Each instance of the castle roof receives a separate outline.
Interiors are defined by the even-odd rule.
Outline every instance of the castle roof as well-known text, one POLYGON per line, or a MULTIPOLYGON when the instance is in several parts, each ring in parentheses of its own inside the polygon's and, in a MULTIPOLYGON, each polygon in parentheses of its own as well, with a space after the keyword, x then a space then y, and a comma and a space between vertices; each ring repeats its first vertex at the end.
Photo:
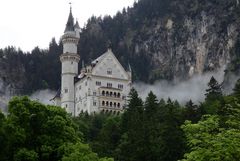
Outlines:
POLYGON ((75 29, 80 29, 80 27, 78 22, 77 20, 74 26, 75 29))
POLYGON ((74 19, 72 13, 72 9, 70 6, 70 11, 68 19, 64 33, 65 32, 70 31, 74 31, 74 19))

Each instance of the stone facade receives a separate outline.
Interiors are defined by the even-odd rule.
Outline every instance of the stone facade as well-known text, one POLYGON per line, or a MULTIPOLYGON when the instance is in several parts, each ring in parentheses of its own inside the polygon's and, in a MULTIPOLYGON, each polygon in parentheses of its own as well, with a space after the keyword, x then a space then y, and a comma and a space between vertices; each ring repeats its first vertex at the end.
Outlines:
POLYGON ((80 38, 79 33, 80 29, 77 21, 74 25, 74 20, 70 9, 70 13, 64 34, 62 37, 63 49, 63 53, 60 58, 62 65, 61 88, 59 92, 59 96, 55 98, 56 105, 58 105, 66 109, 67 112, 72 114, 73 116, 77 116, 81 112, 86 112, 90 113, 99 112, 109 112, 118 113, 122 112, 126 104, 126 99, 131 87, 131 72, 129 69, 128 73, 119 62, 110 49, 109 49, 102 55, 93 61, 87 67, 83 66, 79 75, 78 70, 78 64, 80 60, 80 57, 77 53, 77 45, 80 38))

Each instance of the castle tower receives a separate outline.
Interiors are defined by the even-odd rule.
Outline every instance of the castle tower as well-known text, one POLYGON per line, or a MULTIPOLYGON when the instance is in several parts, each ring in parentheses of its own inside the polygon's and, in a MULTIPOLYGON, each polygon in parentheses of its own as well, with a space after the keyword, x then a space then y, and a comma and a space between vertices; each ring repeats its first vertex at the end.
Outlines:
POLYGON ((61 39, 62 40, 63 48, 63 52, 60 57, 60 60, 62 64, 61 85, 61 107, 66 109, 67 112, 73 114, 71 115, 75 115, 75 96, 74 79, 78 74, 78 62, 80 61, 80 57, 77 53, 77 45, 80 38, 80 28, 77 21, 75 25, 74 24, 74 19, 72 15, 72 10, 70 6, 70 11, 64 34, 61 39))

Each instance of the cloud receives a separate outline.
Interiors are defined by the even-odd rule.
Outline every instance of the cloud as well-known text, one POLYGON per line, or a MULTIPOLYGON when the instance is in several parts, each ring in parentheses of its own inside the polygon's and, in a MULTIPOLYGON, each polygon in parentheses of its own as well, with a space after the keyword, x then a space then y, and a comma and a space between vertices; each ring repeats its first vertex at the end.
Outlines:
POLYGON ((52 105, 55 104, 51 101, 49 100, 51 99, 56 95, 56 91, 52 91, 52 90, 47 89, 45 90, 40 90, 33 93, 30 97, 31 100, 35 100, 46 105, 52 105))
POLYGON ((142 83, 143 82, 134 83, 133 86, 138 92, 140 96, 143 99, 145 99, 150 91, 151 91, 160 99, 162 98, 166 100, 170 97, 172 99, 180 101, 178 102, 182 104, 183 104, 190 100, 190 99, 196 103, 200 103, 199 102, 204 100, 205 96, 205 92, 208 87, 207 85, 210 80, 210 79, 213 75, 219 83, 223 82, 224 78, 224 71, 225 67, 223 67, 217 71, 213 72, 206 73, 202 75, 196 75, 194 76, 190 79, 186 81, 180 82, 174 84, 170 82, 166 81, 156 81, 153 85, 142 83))

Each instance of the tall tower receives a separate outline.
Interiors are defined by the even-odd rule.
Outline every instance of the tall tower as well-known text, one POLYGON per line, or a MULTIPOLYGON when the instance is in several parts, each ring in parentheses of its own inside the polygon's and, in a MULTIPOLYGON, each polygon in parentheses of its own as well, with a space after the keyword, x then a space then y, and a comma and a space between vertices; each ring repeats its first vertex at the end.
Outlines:
POLYGON ((78 75, 78 62, 80 61, 80 57, 77 53, 77 45, 80 38, 80 34, 79 33, 80 29, 77 21, 75 25, 74 24, 74 19, 72 15, 72 9, 70 6, 70 11, 64 34, 61 39, 62 40, 63 48, 63 52, 60 57, 60 60, 62 64, 61 85, 61 107, 66 109, 67 112, 73 114, 71 115, 75 115, 75 98, 74 100, 75 94, 74 81, 74 77, 78 75))

